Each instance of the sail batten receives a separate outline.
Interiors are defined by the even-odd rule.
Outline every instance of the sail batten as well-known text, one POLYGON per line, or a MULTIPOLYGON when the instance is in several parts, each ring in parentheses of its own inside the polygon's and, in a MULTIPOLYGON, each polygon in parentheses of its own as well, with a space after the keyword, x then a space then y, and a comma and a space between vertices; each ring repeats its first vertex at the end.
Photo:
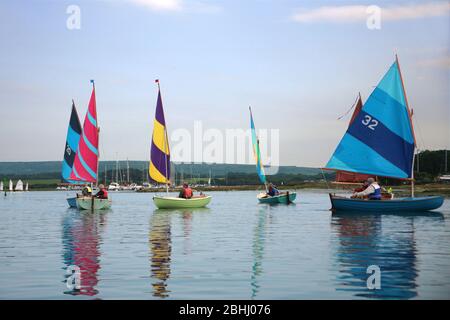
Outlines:
POLYGON ((87 112, 84 120, 82 132, 79 142, 73 165, 72 171, 70 176, 70 180, 89 182, 97 182, 98 160, 99 155, 98 148, 98 128, 96 107, 95 88, 94 85, 92 92, 87 112))
POLYGON ((151 151, 149 169, 149 175, 152 180, 158 183, 170 184, 170 151, 165 119, 161 95, 160 89, 158 87, 158 94, 152 138, 151 151))
POLYGON ((266 178, 263 165, 262 165, 260 149, 259 144, 259 140, 256 133, 256 130, 253 119, 252 114, 251 108, 249 108, 250 114, 250 121, 252 137, 253 152, 255 160, 257 173, 261 182, 261 183, 265 184, 266 182, 266 178))
POLYGON ((415 147, 414 134, 410 119, 410 115, 402 82, 398 61, 395 61, 369 97, 361 109, 352 120, 344 136, 326 166, 328 169, 404 179, 412 178, 412 164, 415 147))

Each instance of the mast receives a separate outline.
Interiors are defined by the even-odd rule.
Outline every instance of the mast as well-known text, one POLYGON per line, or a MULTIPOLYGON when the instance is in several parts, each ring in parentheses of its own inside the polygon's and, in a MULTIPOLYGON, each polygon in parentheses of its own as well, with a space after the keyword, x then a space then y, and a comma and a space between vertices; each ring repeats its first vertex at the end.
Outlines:
POLYGON ((412 118, 413 114, 409 106, 403 79, 397 54, 396 55, 396 60, 397 66, 400 76, 402 87, 406 105, 408 110, 409 119, 414 141, 414 145, 412 161, 411 172, 411 197, 414 197, 415 186, 414 175, 415 152, 416 150, 416 140, 414 128, 412 118))
POLYGON ((129 173, 129 162, 127 157, 127 184, 131 183, 130 182, 129 173))

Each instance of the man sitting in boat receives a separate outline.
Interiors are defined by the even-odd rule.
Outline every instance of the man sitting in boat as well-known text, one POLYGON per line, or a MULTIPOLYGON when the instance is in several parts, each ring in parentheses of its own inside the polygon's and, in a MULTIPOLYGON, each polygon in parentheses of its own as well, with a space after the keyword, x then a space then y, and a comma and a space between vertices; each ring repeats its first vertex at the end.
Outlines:
POLYGON ((101 199, 108 199, 108 192, 104 185, 102 184, 100 184, 99 187, 100 190, 95 194, 95 197, 101 199))
POLYGON ((364 190, 360 192, 357 192, 353 194, 352 198, 367 198, 370 200, 381 200, 381 188, 374 178, 368 178, 367 181, 368 187, 364 190))
POLYGON ((191 188, 189 187, 187 183, 184 183, 183 185, 183 189, 180 191, 179 198, 182 198, 189 199, 193 197, 193 192, 191 188))
POLYGON ((268 195, 274 197, 272 196, 276 196, 280 194, 280 191, 276 188, 275 187, 271 182, 268 187, 268 191, 267 193, 268 195))

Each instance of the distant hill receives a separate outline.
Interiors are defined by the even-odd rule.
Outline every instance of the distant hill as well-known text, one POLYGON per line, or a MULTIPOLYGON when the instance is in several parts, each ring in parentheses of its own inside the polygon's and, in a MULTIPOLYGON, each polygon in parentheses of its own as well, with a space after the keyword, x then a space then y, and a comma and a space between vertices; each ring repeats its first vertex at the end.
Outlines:
MULTIPOLYGON (((48 176, 48 178, 55 178, 59 177, 61 170, 61 161, 43 161, 41 162, 0 162, 0 179, 13 178, 18 178, 37 177, 44 178, 48 176)), ((186 163, 175 163, 174 167, 177 174, 191 175, 205 177, 211 175, 215 177, 224 176, 230 173, 247 173, 245 174, 255 173, 255 166, 251 165, 231 164, 214 164, 194 163, 190 164, 186 163)), ((289 166, 281 166, 279 170, 279 174, 297 174, 314 176, 321 173, 320 169, 316 168, 289 166)), ((116 161, 101 161, 99 165, 99 175, 104 175, 105 167, 109 176, 116 170, 116 161)), ((129 161, 130 170, 135 171, 140 171, 147 170, 148 166, 148 161, 129 161)), ((119 161, 119 168, 123 173, 126 169, 126 161, 119 161)))

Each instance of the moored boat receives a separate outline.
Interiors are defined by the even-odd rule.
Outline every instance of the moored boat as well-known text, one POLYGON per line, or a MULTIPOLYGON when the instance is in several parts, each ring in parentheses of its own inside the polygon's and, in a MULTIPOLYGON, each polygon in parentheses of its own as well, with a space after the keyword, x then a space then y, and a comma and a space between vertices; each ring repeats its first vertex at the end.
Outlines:
POLYGON ((193 208, 200 208, 204 207, 209 204, 211 200, 211 196, 199 196, 188 199, 181 198, 175 197, 166 197, 154 196, 153 199, 155 205, 160 209, 170 209, 193 208))
POLYGON ((437 209, 443 204, 444 199, 440 196, 414 197, 414 156, 416 145, 416 140, 412 120, 412 113, 409 107, 398 59, 398 57, 373 91, 363 106, 355 113, 345 134, 325 168, 325 169, 356 174, 364 174, 376 177, 386 177, 411 181, 411 197, 374 200, 341 197, 329 194, 333 211, 358 211, 362 213, 382 211, 408 212, 413 211, 425 211, 437 209))

